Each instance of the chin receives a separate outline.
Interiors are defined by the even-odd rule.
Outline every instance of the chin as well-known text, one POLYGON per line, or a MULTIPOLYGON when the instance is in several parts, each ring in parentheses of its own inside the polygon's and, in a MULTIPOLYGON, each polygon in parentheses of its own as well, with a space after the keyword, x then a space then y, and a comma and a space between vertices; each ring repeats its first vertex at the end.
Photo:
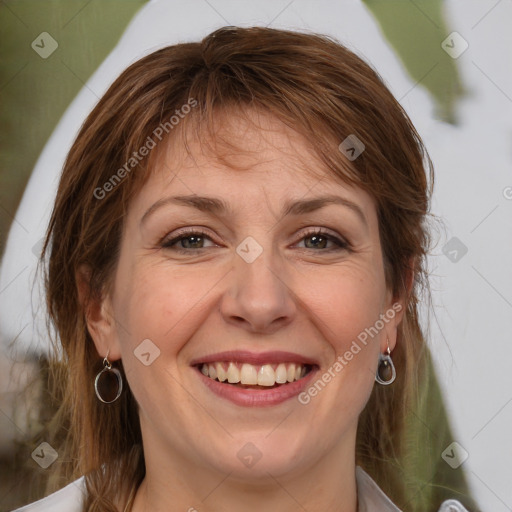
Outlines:
POLYGON ((274 432, 270 429, 263 433, 259 432, 251 435, 238 436, 229 442, 232 448, 224 457, 223 471, 231 473, 231 477, 246 481, 263 480, 268 479, 270 475, 277 478, 297 470, 297 465, 304 461, 303 451, 305 443, 300 442, 300 437, 288 431, 274 432))

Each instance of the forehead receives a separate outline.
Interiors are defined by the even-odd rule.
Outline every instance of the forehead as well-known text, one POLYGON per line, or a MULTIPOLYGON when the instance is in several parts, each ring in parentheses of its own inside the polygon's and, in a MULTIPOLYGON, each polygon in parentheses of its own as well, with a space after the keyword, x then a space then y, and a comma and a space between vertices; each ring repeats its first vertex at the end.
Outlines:
POLYGON ((320 193, 349 192, 364 203, 372 203, 371 198, 363 190, 348 184, 340 177, 329 171, 307 139, 275 116, 257 109, 225 110, 217 113, 210 124, 198 122, 197 118, 186 119, 168 140, 162 141, 153 164, 151 175, 140 193, 140 199, 144 202, 172 191, 182 194, 221 195, 235 201, 245 198, 256 198, 263 194, 266 200, 284 201, 288 198, 297 198, 320 193))
POLYGON ((279 165, 288 168, 296 169, 304 174, 308 172, 319 177, 327 177, 322 164, 307 140, 276 117, 257 109, 248 108, 236 110, 232 108, 220 111, 208 122, 201 122, 196 117, 185 123, 183 128, 168 143, 160 154, 168 170, 209 168, 237 170, 267 171, 279 165))

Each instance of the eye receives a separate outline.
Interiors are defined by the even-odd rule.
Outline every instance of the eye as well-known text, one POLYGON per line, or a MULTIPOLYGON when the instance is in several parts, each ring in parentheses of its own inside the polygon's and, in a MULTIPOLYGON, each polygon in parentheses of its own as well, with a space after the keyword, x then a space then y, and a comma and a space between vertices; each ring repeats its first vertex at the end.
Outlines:
MULTIPOLYGON (((181 231, 173 237, 164 241, 160 244, 162 248, 183 253, 188 253, 199 250, 217 246, 206 232, 198 229, 193 229, 185 231, 181 231)), ((349 243, 344 240, 321 229, 315 229, 304 234, 299 243, 305 242, 301 249, 311 250, 325 252, 344 250, 349 250, 349 243)))
POLYGON ((316 229, 305 234, 301 240, 304 241, 304 249, 320 250, 324 250, 325 252, 339 250, 345 250, 349 248, 349 244, 345 241, 321 229, 316 229))
POLYGON ((191 230, 189 231, 183 231, 172 238, 164 241, 161 245, 162 248, 175 250, 179 252, 188 252, 205 248, 205 242, 209 241, 213 243, 210 245, 215 245, 211 240, 211 239, 204 231, 196 230, 191 230))

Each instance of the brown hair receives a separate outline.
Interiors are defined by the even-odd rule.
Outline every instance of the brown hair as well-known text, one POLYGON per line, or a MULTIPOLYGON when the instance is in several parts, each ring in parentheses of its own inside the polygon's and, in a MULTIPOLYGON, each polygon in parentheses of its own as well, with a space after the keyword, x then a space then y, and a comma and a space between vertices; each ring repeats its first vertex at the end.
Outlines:
MULTIPOLYGON (((117 261, 124 216, 131 198, 141 189, 151 170, 156 150, 132 168, 125 165, 161 125, 171 137, 170 116, 193 99, 197 104, 185 121, 195 119, 200 126, 213 127, 214 113, 227 108, 256 107, 273 115, 305 136, 330 173, 367 191, 376 201, 387 285, 408 304, 393 355, 398 377, 392 387, 375 386, 371 398, 359 421, 356 458, 398 506, 404 506, 411 497, 402 474, 407 410, 414 409, 428 360, 418 320, 417 301, 424 275, 422 263, 429 242, 424 223, 432 187, 431 164, 421 140, 408 117, 374 70, 344 46, 325 36, 264 28, 225 28, 215 31, 200 42, 180 44, 163 48, 134 63, 115 81, 85 121, 65 163, 43 251, 49 255, 45 277, 50 318, 56 328, 65 356, 55 380, 63 398, 56 422, 66 434, 59 452, 63 473, 70 479, 85 473, 88 493, 84 511, 115 511, 114 502, 139 485, 145 472, 136 402, 128 387, 118 401, 107 407, 96 399, 92 384, 102 362, 86 326, 85 309, 77 293, 76 271, 83 262, 91 267, 91 294, 97 298, 108 291, 117 261), (354 135, 365 144, 365 152, 350 163, 337 146, 350 135, 354 135), (108 194, 98 192, 121 167, 126 171, 108 194), (409 295, 405 284, 409 275, 415 280, 409 295)), ((409 510, 429 510, 432 503, 408 505, 409 510)), ((122 361, 116 365, 122 371, 122 361)))

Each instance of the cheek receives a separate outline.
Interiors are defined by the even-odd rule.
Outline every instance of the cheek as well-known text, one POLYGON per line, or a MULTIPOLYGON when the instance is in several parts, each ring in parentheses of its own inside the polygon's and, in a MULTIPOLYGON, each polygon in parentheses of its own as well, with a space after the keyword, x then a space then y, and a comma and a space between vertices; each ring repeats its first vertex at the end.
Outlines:
MULTIPOLYGON (((303 403, 308 403, 316 417, 329 417, 331 432, 338 433, 354 424, 367 402, 373 389, 381 336, 385 336, 385 330, 372 330, 383 312, 382 308, 385 303, 386 291, 383 275, 369 267, 347 266, 329 275, 318 273, 314 287, 301 289, 302 296, 308 296, 307 307, 311 313, 310 317, 326 342, 326 367, 322 369, 317 378, 302 396, 303 403)), ((315 424, 311 428, 311 436, 325 436, 324 442, 329 443, 333 440, 323 432, 324 426, 315 424)))
POLYGON ((188 269, 170 269, 164 264, 140 266, 117 276, 123 285, 118 294, 119 301, 117 309, 120 321, 125 328, 118 331, 123 351, 134 350, 144 339, 150 339, 163 354, 177 353, 186 342, 192 325, 198 325, 195 321, 204 309, 208 301, 208 291, 213 291, 219 278, 207 269, 196 269, 193 273, 188 269))
POLYGON ((307 297, 307 308, 314 312, 312 316, 317 323, 317 327, 337 353, 344 353, 362 332, 374 325, 379 318, 385 300, 386 292, 383 273, 376 272, 370 267, 366 268, 346 267, 337 271, 324 273, 318 273, 312 281, 315 285, 306 287, 304 282, 301 296, 307 297))
POLYGON ((160 414, 156 396, 162 397, 161 390, 165 388, 165 400, 174 404, 175 409, 181 407, 180 402, 183 398, 177 383, 179 353, 197 327, 197 320, 203 306, 205 292, 215 285, 212 275, 202 271, 185 273, 177 269, 170 270, 165 264, 139 264, 128 269, 121 268, 117 278, 120 285, 117 289, 115 309, 117 327, 117 335, 120 341, 123 364, 130 387, 141 409, 141 414, 160 414))

